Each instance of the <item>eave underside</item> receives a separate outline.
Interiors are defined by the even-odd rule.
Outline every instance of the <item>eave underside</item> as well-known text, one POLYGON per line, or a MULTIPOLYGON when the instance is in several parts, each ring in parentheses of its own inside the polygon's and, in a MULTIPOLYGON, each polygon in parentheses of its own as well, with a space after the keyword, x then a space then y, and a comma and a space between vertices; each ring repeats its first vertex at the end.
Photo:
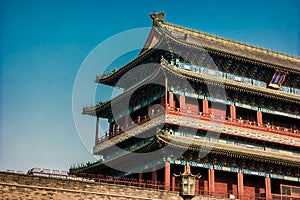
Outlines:
MULTIPOLYGON (((140 80, 139 84, 137 84, 119 96, 112 100, 104 103, 101 103, 95 106, 83 108, 83 114, 94 116, 98 116, 102 118, 112 118, 111 105, 112 103, 117 104, 121 102, 124 102, 124 98, 137 98, 141 99, 146 97, 139 96, 134 97, 130 97, 134 92, 140 90, 141 87, 144 88, 148 82, 156 82, 152 80, 157 79, 158 84, 165 76, 167 76, 171 86, 174 81, 173 85, 178 84, 178 80, 184 79, 190 81, 190 83, 194 83, 207 84, 215 86, 226 89, 228 91, 232 91, 232 95, 236 92, 246 94, 250 96, 248 100, 253 99, 255 96, 258 100, 263 99, 269 99, 269 101, 261 102, 261 105, 257 105, 263 107, 263 104, 267 104, 274 101, 274 100, 279 102, 290 103, 297 105, 299 104, 300 104, 299 95, 291 94, 280 91, 262 87, 249 85, 248 84, 225 79, 216 79, 215 77, 203 74, 200 74, 177 68, 176 66, 170 65, 167 61, 163 59, 163 62, 159 65, 155 67, 155 73, 150 74, 148 77, 143 80, 140 80)), ((298 116, 299 112, 296 105, 296 108, 297 109, 288 109, 288 112, 295 112, 298 116)), ((204 91, 200 91, 201 93, 206 92, 204 91)), ((224 98, 230 98, 228 97, 221 97, 224 98)))
MULTIPOLYGON (((120 134, 100 143, 95 146, 94 151, 95 154, 99 154, 107 156, 112 154, 117 149, 113 150, 116 145, 121 144, 126 147, 126 141, 132 138, 139 137, 140 134, 153 135, 157 127, 165 127, 164 123, 184 127, 195 129, 218 132, 226 135, 235 137, 248 138, 252 140, 263 141, 267 143, 276 143, 289 146, 293 146, 295 149, 299 147, 300 140, 298 137, 286 136, 278 134, 252 130, 247 128, 236 127, 224 124, 220 124, 215 122, 209 122, 189 119, 182 116, 176 116, 168 115, 168 117, 158 116, 152 120, 148 121, 120 134)), ((162 134, 158 132, 156 135, 156 140, 152 140, 136 145, 134 149, 129 149, 126 151, 144 152, 153 151, 159 147, 166 145, 174 146, 176 148, 197 151, 206 151, 208 147, 212 149, 212 153, 234 157, 245 158, 259 161, 285 165, 288 165, 300 167, 300 160, 298 155, 288 155, 265 151, 260 149, 246 148, 242 146, 238 146, 229 144, 210 142, 206 140, 208 138, 199 138, 195 139, 188 137, 178 137, 165 132, 162 134)), ((121 156, 121 153, 116 153, 116 155, 121 156)), ((113 155, 110 159, 114 159, 113 155)))
POLYGON ((284 161, 280 158, 275 159, 261 156, 253 156, 253 154, 242 152, 237 149, 228 150, 228 148, 224 148, 220 146, 212 148, 206 156, 200 158, 199 155, 205 153, 205 148, 196 147, 195 143, 191 145, 187 145, 183 142, 182 138, 176 141, 173 140, 167 141, 166 136, 163 140, 160 138, 142 146, 136 151, 127 153, 122 156, 115 157, 114 159, 107 160, 102 162, 98 162, 86 167, 73 171, 73 173, 89 173, 96 174, 121 175, 125 171, 135 173, 141 170, 149 170, 163 167, 164 162, 169 158, 173 159, 184 160, 201 164, 211 164, 244 169, 248 169, 254 172, 262 172, 267 173, 271 171, 274 173, 285 173, 296 177, 299 172, 300 163, 299 159, 287 161, 286 158, 284 161), (179 157, 173 157, 167 152, 158 150, 165 148, 165 145, 170 145, 168 149, 177 152, 182 152, 183 154, 179 157), (142 155, 148 152, 152 152, 151 156, 144 156, 142 155), (138 160, 136 154, 140 154, 139 158, 138 160), (146 165, 149 169, 145 169, 146 165))

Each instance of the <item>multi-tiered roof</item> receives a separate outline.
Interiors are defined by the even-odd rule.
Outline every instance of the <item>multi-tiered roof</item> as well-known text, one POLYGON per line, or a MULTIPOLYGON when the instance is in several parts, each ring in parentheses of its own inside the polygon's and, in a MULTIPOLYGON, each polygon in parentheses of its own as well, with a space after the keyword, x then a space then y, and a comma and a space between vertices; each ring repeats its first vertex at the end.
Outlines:
MULTIPOLYGON (((117 86, 119 80, 131 70, 149 63, 152 67, 144 67, 143 72, 136 76, 132 73, 121 86, 125 90, 122 94, 112 100, 90 107, 83 108, 83 114, 94 116, 98 118, 107 118, 111 125, 115 122, 113 131, 97 139, 94 149, 94 154, 101 154, 105 156, 107 162, 124 163, 129 157, 130 152, 144 153, 154 151, 168 145, 175 149, 183 149, 187 151, 179 158, 173 158, 166 154, 161 155, 164 159, 176 164, 181 160, 188 160, 197 165, 208 168, 212 166, 220 166, 219 170, 243 171, 243 173, 261 175, 270 174, 274 177, 299 182, 300 152, 300 100, 300 58, 223 38, 164 22, 164 13, 151 14, 153 26, 145 45, 139 56, 115 72, 96 77, 96 82, 112 86, 117 86), (220 137, 216 139, 212 148, 206 137, 207 131, 220 133, 220 137), (121 105, 126 98, 129 103, 127 110, 112 111, 112 105, 121 105), (153 109, 152 117, 148 105, 160 104, 165 107, 164 112, 153 109), (144 139, 135 139, 140 135, 155 130, 156 134, 144 139), (129 152, 121 155, 111 147, 117 145, 129 152), (199 158, 199 151, 206 151, 211 150, 210 156, 199 158), (167 80, 164 86, 152 84, 157 80, 160 84, 162 79, 167 80), (132 117, 131 124, 126 124, 126 116, 132 117), (178 129, 179 125, 184 127, 183 131, 178 129), (224 112, 219 109, 220 105, 224 108, 224 112), (194 105, 193 100, 201 103, 194 105), (163 128, 157 131, 157 126, 163 128), (209 105, 216 103, 216 107, 209 105)), ((96 173, 104 169, 103 163, 97 163, 81 171, 96 173)), ((128 169, 133 168, 135 163, 130 163, 128 169)))
MULTIPOLYGON (((268 99, 271 98, 299 103, 300 85, 299 72, 300 74, 300 58, 246 44, 223 38, 183 27, 168 23, 163 20, 163 14, 152 14, 153 24, 153 28, 146 42, 143 50, 138 57, 114 73, 107 74, 96 77, 96 82, 99 83, 114 86, 123 75, 131 69, 145 63, 152 62, 160 63, 161 60, 162 50, 166 50, 178 52, 191 63, 203 65, 202 58, 196 54, 192 54, 191 50, 206 50, 211 56, 217 66, 217 69, 223 72, 227 72, 244 77, 253 77, 253 80, 257 80, 256 84, 264 87, 253 87, 253 84, 246 84, 229 79, 222 79, 218 80, 214 77, 204 77, 212 81, 225 83, 225 87, 238 91, 241 91, 253 94, 258 94, 268 99), (277 70, 286 74, 285 80, 280 90, 274 90, 267 87, 273 76, 277 70), (186 47, 189 51, 185 51, 186 47)), ((199 79, 199 75, 185 71, 169 66, 170 70, 186 78, 193 79, 199 79)), ((103 109, 103 106, 84 108, 83 114, 96 114, 97 109, 103 109)), ((128 80, 128 88, 137 83, 142 78, 132 76, 132 80, 128 80)), ((295 112, 295 114, 299 115, 299 110, 294 110, 295 106, 291 108, 287 108, 287 111, 295 112)), ((146 78, 151 75, 152 71, 144 72, 146 78)), ((267 103, 267 101, 261 102, 261 104, 267 103)))

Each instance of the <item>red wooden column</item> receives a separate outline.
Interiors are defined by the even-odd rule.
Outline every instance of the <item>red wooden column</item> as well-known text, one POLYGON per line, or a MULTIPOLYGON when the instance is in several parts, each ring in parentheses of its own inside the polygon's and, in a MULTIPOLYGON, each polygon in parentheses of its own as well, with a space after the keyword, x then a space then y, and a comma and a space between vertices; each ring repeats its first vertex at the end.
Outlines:
POLYGON ((209 191, 208 180, 204 180, 203 182, 204 188, 204 193, 205 195, 209 195, 209 191))
POLYGON ((175 191, 176 183, 176 177, 174 176, 172 176, 172 191, 175 191))
POLYGON ((114 122, 111 122, 109 128, 109 136, 112 136, 113 134, 113 130, 114 122))
POLYGON ((263 124, 262 113, 259 109, 257 112, 257 123, 261 125, 263 124))
POLYGON ((151 108, 152 106, 153 105, 149 104, 147 106, 147 112, 148 110, 147 117, 151 118, 153 116, 154 112, 153 110, 153 113, 151 108))
POLYGON ((208 171, 208 179, 209 191, 209 195, 214 195, 215 191, 215 178, 214 169, 212 168, 211 167, 208 171))
POLYGON ((272 199, 271 188, 271 180, 268 174, 266 178, 265 176, 265 181, 266 195, 266 200, 271 200, 272 199))
POLYGON ((163 106, 167 104, 167 102, 165 101, 167 101, 165 96, 164 96, 162 97, 161 98, 161 105, 163 106))
POLYGON ((130 125, 129 126, 129 121, 130 115, 129 114, 125 116, 124 123, 124 130, 128 130, 127 129, 130 125))
POLYGON ((232 105, 230 107, 230 117, 233 121, 236 120, 236 107, 233 102, 232 105))
POLYGON ((170 189, 170 170, 171 166, 170 168, 170 163, 166 162, 165 167, 165 190, 169 191, 170 189))
POLYGON ((165 81, 165 93, 164 102, 161 104, 165 106, 165 113, 168 113, 169 109, 168 108, 168 79, 166 76, 165 81))
POLYGON ((114 134, 116 135, 118 132, 118 125, 115 121, 114 126, 114 134))
POLYGON ((99 117, 97 117, 96 122, 96 127, 95 140, 95 147, 98 143, 99 135, 99 117))
POLYGON ((142 185, 143 174, 141 172, 137 175, 140 175, 138 176, 139 186, 143 186, 142 185))
POLYGON ((205 115, 209 115, 210 114, 209 111, 208 100, 207 99, 203 99, 203 114, 205 115))
POLYGON ((195 193, 196 191, 196 195, 200 193, 199 180, 197 178, 195 186, 196 190, 195 193))
POLYGON ((180 109, 181 111, 185 109, 185 96, 184 95, 180 95, 180 109))
POLYGON ((171 108, 174 108, 175 107, 174 102, 174 96, 172 92, 169 92, 169 104, 171 108))
POLYGON ((152 175, 152 181, 157 181, 157 171, 154 169, 153 168, 152 175))
POLYGON ((243 179, 243 175, 240 171, 237 175, 238 181, 238 198, 240 199, 244 199, 244 188, 243 179))

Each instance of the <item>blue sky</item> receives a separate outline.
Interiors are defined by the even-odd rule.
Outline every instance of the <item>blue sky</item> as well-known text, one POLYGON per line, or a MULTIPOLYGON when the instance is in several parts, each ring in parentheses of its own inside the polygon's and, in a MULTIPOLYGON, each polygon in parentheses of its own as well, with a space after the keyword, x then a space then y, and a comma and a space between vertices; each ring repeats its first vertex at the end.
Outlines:
MULTIPOLYGON (((245 2, 236 0, 221 1, 200 1, 196 0, 188 1, 157 0, 147 1, 73 1, 69 0, 59 1, 41 1, 1 0, 0 5, 0 170, 12 169, 26 171, 33 167, 56 169, 68 169, 70 165, 93 160, 91 153, 92 144, 83 141, 76 129, 72 111, 72 98, 73 88, 77 73, 84 60, 97 45, 114 35, 127 30, 143 27, 149 27, 152 23, 148 14, 154 11, 166 11, 166 21, 243 42, 285 53, 300 56, 299 36, 300 1, 294 0, 253 0, 245 2)), ((84 121, 89 126, 95 123, 95 119, 84 115, 84 121)), ((86 128, 87 136, 93 141, 94 129, 86 128)), ((96 74, 90 77, 90 81, 93 85, 96 74)))

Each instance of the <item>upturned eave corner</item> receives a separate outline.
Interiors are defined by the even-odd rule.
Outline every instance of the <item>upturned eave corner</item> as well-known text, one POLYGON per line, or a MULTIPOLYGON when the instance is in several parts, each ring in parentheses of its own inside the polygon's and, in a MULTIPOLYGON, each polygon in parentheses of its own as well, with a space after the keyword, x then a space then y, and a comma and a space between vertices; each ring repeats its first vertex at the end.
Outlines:
POLYGON ((95 117, 104 117, 107 115, 99 115, 100 111, 100 110, 104 110, 108 108, 108 105, 109 107, 111 102, 109 99, 108 101, 100 102, 95 105, 83 107, 82 111, 82 115, 89 115, 95 117))
POLYGON ((101 83, 105 82, 105 80, 109 79, 111 77, 115 74, 116 74, 118 70, 115 69, 113 70, 112 71, 108 73, 104 73, 101 75, 96 76, 95 81, 97 83, 101 83))

